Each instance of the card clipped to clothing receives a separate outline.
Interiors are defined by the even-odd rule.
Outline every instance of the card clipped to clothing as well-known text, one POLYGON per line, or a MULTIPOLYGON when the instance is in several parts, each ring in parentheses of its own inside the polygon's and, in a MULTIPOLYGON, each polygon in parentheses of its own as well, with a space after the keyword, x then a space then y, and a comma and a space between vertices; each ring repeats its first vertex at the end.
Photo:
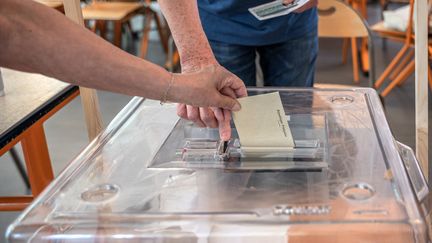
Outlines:
POLYGON ((293 148, 294 144, 293 138, 287 120, 280 97, 279 92, 246 97, 238 99, 241 105, 241 110, 237 112, 233 112, 233 118, 240 140, 241 145, 243 150, 252 152, 257 151, 276 151, 293 148))
POLYGON ((271 2, 253 7, 248 9, 250 13, 256 17, 260 21, 269 19, 281 16, 286 15, 296 10, 301 7, 309 1, 310 0, 293 0, 293 2, 289 4, 285 5, 283 4, 283 0, 277 0, 271 2))

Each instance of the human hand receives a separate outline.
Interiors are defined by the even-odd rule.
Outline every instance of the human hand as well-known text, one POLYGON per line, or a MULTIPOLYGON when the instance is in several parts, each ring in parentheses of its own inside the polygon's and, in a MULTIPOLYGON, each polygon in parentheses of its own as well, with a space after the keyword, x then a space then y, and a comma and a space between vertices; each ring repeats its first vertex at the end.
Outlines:
MULTIPOLYGON (((181 117, 192 121, 199 126, 203 127, 207 126, 213 128, 219 127, 220 136, 222 140, 227 141, 231 136, 231 129, 230 125, 231 115, 230 110, 236 110, 233 106, 233 108, 210 104, 208 105, 195 105, 177 104, 177 114, 181 117)), ((213 79, 213 82, 221 82, 221 85, 217 89, 222 96, 232 100, 239 97, 247 96, 246 88, 243 83, 238 77, 219 65, 211 65, 198 69, 201 70, 196 72, 197 68, 190 69, 184 68, 184 72, 191 72, 183 75, 190 75, 202 73, 212 73, 210 79, 213 79)), ((204 84, 203 80, 197 80, 193 82, 200 82, 200 84, 208 85, 210 84, 204 84)), ((209 102, 210 98, 208 95, 203 97, 209 102)))
POLYGON ((177 104, 177 114, 181 117, 193 121, 197 125, 201 127, 219 128, 220 138, 224 141, 230 140, 231 135, 231 128, 230 123, 231 117, 231 113, 229 110, 212 107, 198 107, 182 104, 177 104))
MULTIPOLYGON (((317 6, 318 4, 318 0, 309 0, 306 4, 299 8, 294 11, 296 13, 301 13, 312 8, 317 6)), ((283 3, 285 5, 287 5, 293 2, 293 0, 284 0, 283 3)))

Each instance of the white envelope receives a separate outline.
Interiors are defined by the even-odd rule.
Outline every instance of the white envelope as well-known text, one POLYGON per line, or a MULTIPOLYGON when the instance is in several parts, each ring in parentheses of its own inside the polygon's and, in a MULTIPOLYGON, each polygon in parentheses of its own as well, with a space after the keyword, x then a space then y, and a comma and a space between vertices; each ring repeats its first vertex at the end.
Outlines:
POLYGON ((294 147, 294 141, 287 120, 280 97, 279 92, 266 94, 246 97, 238 99, 241 105, 241 110, 237 112, 233 112, 233 118, 240 140, 241 145, 243 150, 248 150, 249 147, 251 151, 262 150, 268 151, 273 149, 277 150, 290 149, 294 147))

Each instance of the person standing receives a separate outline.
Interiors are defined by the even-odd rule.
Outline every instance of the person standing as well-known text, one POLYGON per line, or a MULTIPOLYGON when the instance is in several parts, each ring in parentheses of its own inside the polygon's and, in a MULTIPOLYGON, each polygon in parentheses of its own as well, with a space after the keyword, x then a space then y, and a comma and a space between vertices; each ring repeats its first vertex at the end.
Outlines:
MULTIPOLYGON (((271 2, 267 0, 225 0, 221 1, 213 0, 184 0, 180 2, 171 0, 158 0, 170 27, 180 55, 181 67, 183 73, 193 72, 209 66, 223 66, 235 76, 239 77, 248 86, 256 86, 256 69, 255 64, 256 52, 260 57, 260 65, 263 71, 264 85, 269 86, 285 86, 308 87, 313 86, 315 63, 318 51, 317 22, 317 0, 311 0, 291 14, 260 21, 248 11, 249 8, 271 2)), ((200 126, 223 127, 223 131, 230 133, 229 122, 218 123, 211 108, 196 107, 179 103, 177 110, 179 116, 193 121, 200 126)), ((290 4, 293 0, 283 0, 283 4, 290 4)))

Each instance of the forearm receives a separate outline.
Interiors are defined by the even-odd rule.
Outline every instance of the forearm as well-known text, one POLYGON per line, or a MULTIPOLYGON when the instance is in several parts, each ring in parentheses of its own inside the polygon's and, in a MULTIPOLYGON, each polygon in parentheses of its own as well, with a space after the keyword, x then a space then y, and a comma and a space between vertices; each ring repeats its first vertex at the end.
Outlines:
POLYGON ((179 51, 182 68, 186 67, 189 69, 200 68, 195 65, 207 66, 205 65, 211 65, 217 63, 201 24, 198 11, 197 0, 158 0, 165 17, 167 20, 175 41, 177 47, 179 51))
POLYGON ((154 99, 161 99, 168 85, 171 74, 160 67, 151 63, 133 56, 115 47, 84 28, 68 20, 58 12, 29 0, 0 0, 0 66, 12 68, 23 71, 41 73, 70 83, 93 88, 107 90, 132 95, 136 95, 154 99))

